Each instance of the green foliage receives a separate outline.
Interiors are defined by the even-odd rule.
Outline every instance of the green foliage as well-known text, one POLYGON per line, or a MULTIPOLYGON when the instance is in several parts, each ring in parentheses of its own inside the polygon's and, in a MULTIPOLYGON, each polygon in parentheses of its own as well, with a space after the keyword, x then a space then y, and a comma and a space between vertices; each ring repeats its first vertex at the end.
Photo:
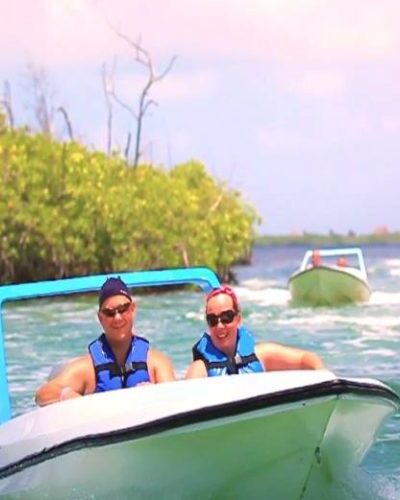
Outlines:
POLYGON ((357 246, 371 244, 389 244, 400 243, 400 232, 392 232, 394 233, 382 234, 372 234, 356 235, 352 233, 345 235, 333 233, 327 235, 308 233, 298 236, 286 235, 278 236, 269 235, 255 236, 255 242, 258 245, 308 245, 316 247, 329 246, 357 246))
POLYGON ((11 130, 3 127, 0 132, 0 279, 2 283, 27 281, 128 270, 191 265, 208 265, 224 276, 228 276, 232 265, 250 250, 254 235, 253 226, 259 219, 254 209, 244 202, 238 193, 211 178, 203 165, 197 162, 190 162, 177 166, 169 171, 160 166, 139 165, 136 169, 127 167, 122 159, 91 151, 76 142, 61 143, 41 134, 32 135, 27 129, 11 130))

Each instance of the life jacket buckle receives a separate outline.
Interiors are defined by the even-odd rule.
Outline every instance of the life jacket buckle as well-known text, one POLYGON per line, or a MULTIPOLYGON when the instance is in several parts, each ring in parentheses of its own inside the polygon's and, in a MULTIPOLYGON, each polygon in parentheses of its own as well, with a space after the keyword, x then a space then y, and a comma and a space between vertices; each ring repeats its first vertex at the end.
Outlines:
POLYGON ((134 371, 133 364, 132 362, 128 362, 123 366, 121 366, 121 371, 123 375, 129 374, 130 373, 134 371))
POLYGON ((234 358, 234 364, 237 366, 241 365, 243 361, 241 356, 238 353, 234 358))

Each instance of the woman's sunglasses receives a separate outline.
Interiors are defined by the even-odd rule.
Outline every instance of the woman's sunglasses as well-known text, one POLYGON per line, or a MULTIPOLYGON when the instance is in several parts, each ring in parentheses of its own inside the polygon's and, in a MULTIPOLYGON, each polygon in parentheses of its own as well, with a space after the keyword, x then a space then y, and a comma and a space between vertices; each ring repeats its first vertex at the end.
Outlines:
POLYGON ((232 323, 237 313, 238 312, 236 312, 232 310, 225 310, 227 311, 222 311, 219 315, 211 313, 206 315, 206 319, 207 323, 210 327, 214 327, 218 325, 218 324, 220 320, 222 324, 226 325, 232 323))
POLYGON ((114 308, 105 308, 101 309, 101 313, 110 318, 115 317, 117 313, 121 315, 122 315, 128 311, 131 305, 131 302, 127 302, 114 308))

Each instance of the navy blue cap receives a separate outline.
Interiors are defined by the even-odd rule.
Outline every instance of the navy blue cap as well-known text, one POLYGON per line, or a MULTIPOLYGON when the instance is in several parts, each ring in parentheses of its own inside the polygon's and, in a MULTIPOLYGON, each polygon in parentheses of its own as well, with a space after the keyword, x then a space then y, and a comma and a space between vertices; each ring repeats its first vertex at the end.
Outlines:
POLYGON ((130 294, 127 286, 119 277, 117 278, 112 277, 108 278, 102 286, 99 295, 99 308, 101 307, 105 300, 112 296, 119 295, 123 295, 127 297, 132 302, 132 298, 130 294))

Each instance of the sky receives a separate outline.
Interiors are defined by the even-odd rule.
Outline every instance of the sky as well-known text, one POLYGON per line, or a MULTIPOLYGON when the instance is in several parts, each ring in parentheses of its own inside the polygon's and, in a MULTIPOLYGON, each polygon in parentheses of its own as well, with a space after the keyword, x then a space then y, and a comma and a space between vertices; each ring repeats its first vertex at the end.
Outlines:
MULTIPOLYGON (((241 191, 243 199, 255 207, 263 220, 257 231, 263 234, 293 234, 303 232, 370 233, 383 224, 394 231, 400 229, 400 2, 395 0, 14 0, 0 0, 0 90, 8 81, 16 123, 33 123, 31 80, 32 70, 44 72, 52 105, 64 107, 67 111, 76 137, 88 146, 107 150, 107 111, 101 75, 102 67, 114 68, 114 89, 120 99, 135 109, 147 75, 144 67, 136 62, 132 48, 118 33, 140 42, 151 56, 157 74, 161 74, 175 56, 172 68, 162 80, 152 86, 150 96, 158 105, 151 107, 143 122, 143 159, 168 167, 193 159, 203 162, 214 177, 241 191)), ((129 132, 134 134, 136 125, 131 115, 114 102, 113 146, 123 150, 129 132)), ((62 132, 61 117, 56 115, 54 127, 62 132)))

